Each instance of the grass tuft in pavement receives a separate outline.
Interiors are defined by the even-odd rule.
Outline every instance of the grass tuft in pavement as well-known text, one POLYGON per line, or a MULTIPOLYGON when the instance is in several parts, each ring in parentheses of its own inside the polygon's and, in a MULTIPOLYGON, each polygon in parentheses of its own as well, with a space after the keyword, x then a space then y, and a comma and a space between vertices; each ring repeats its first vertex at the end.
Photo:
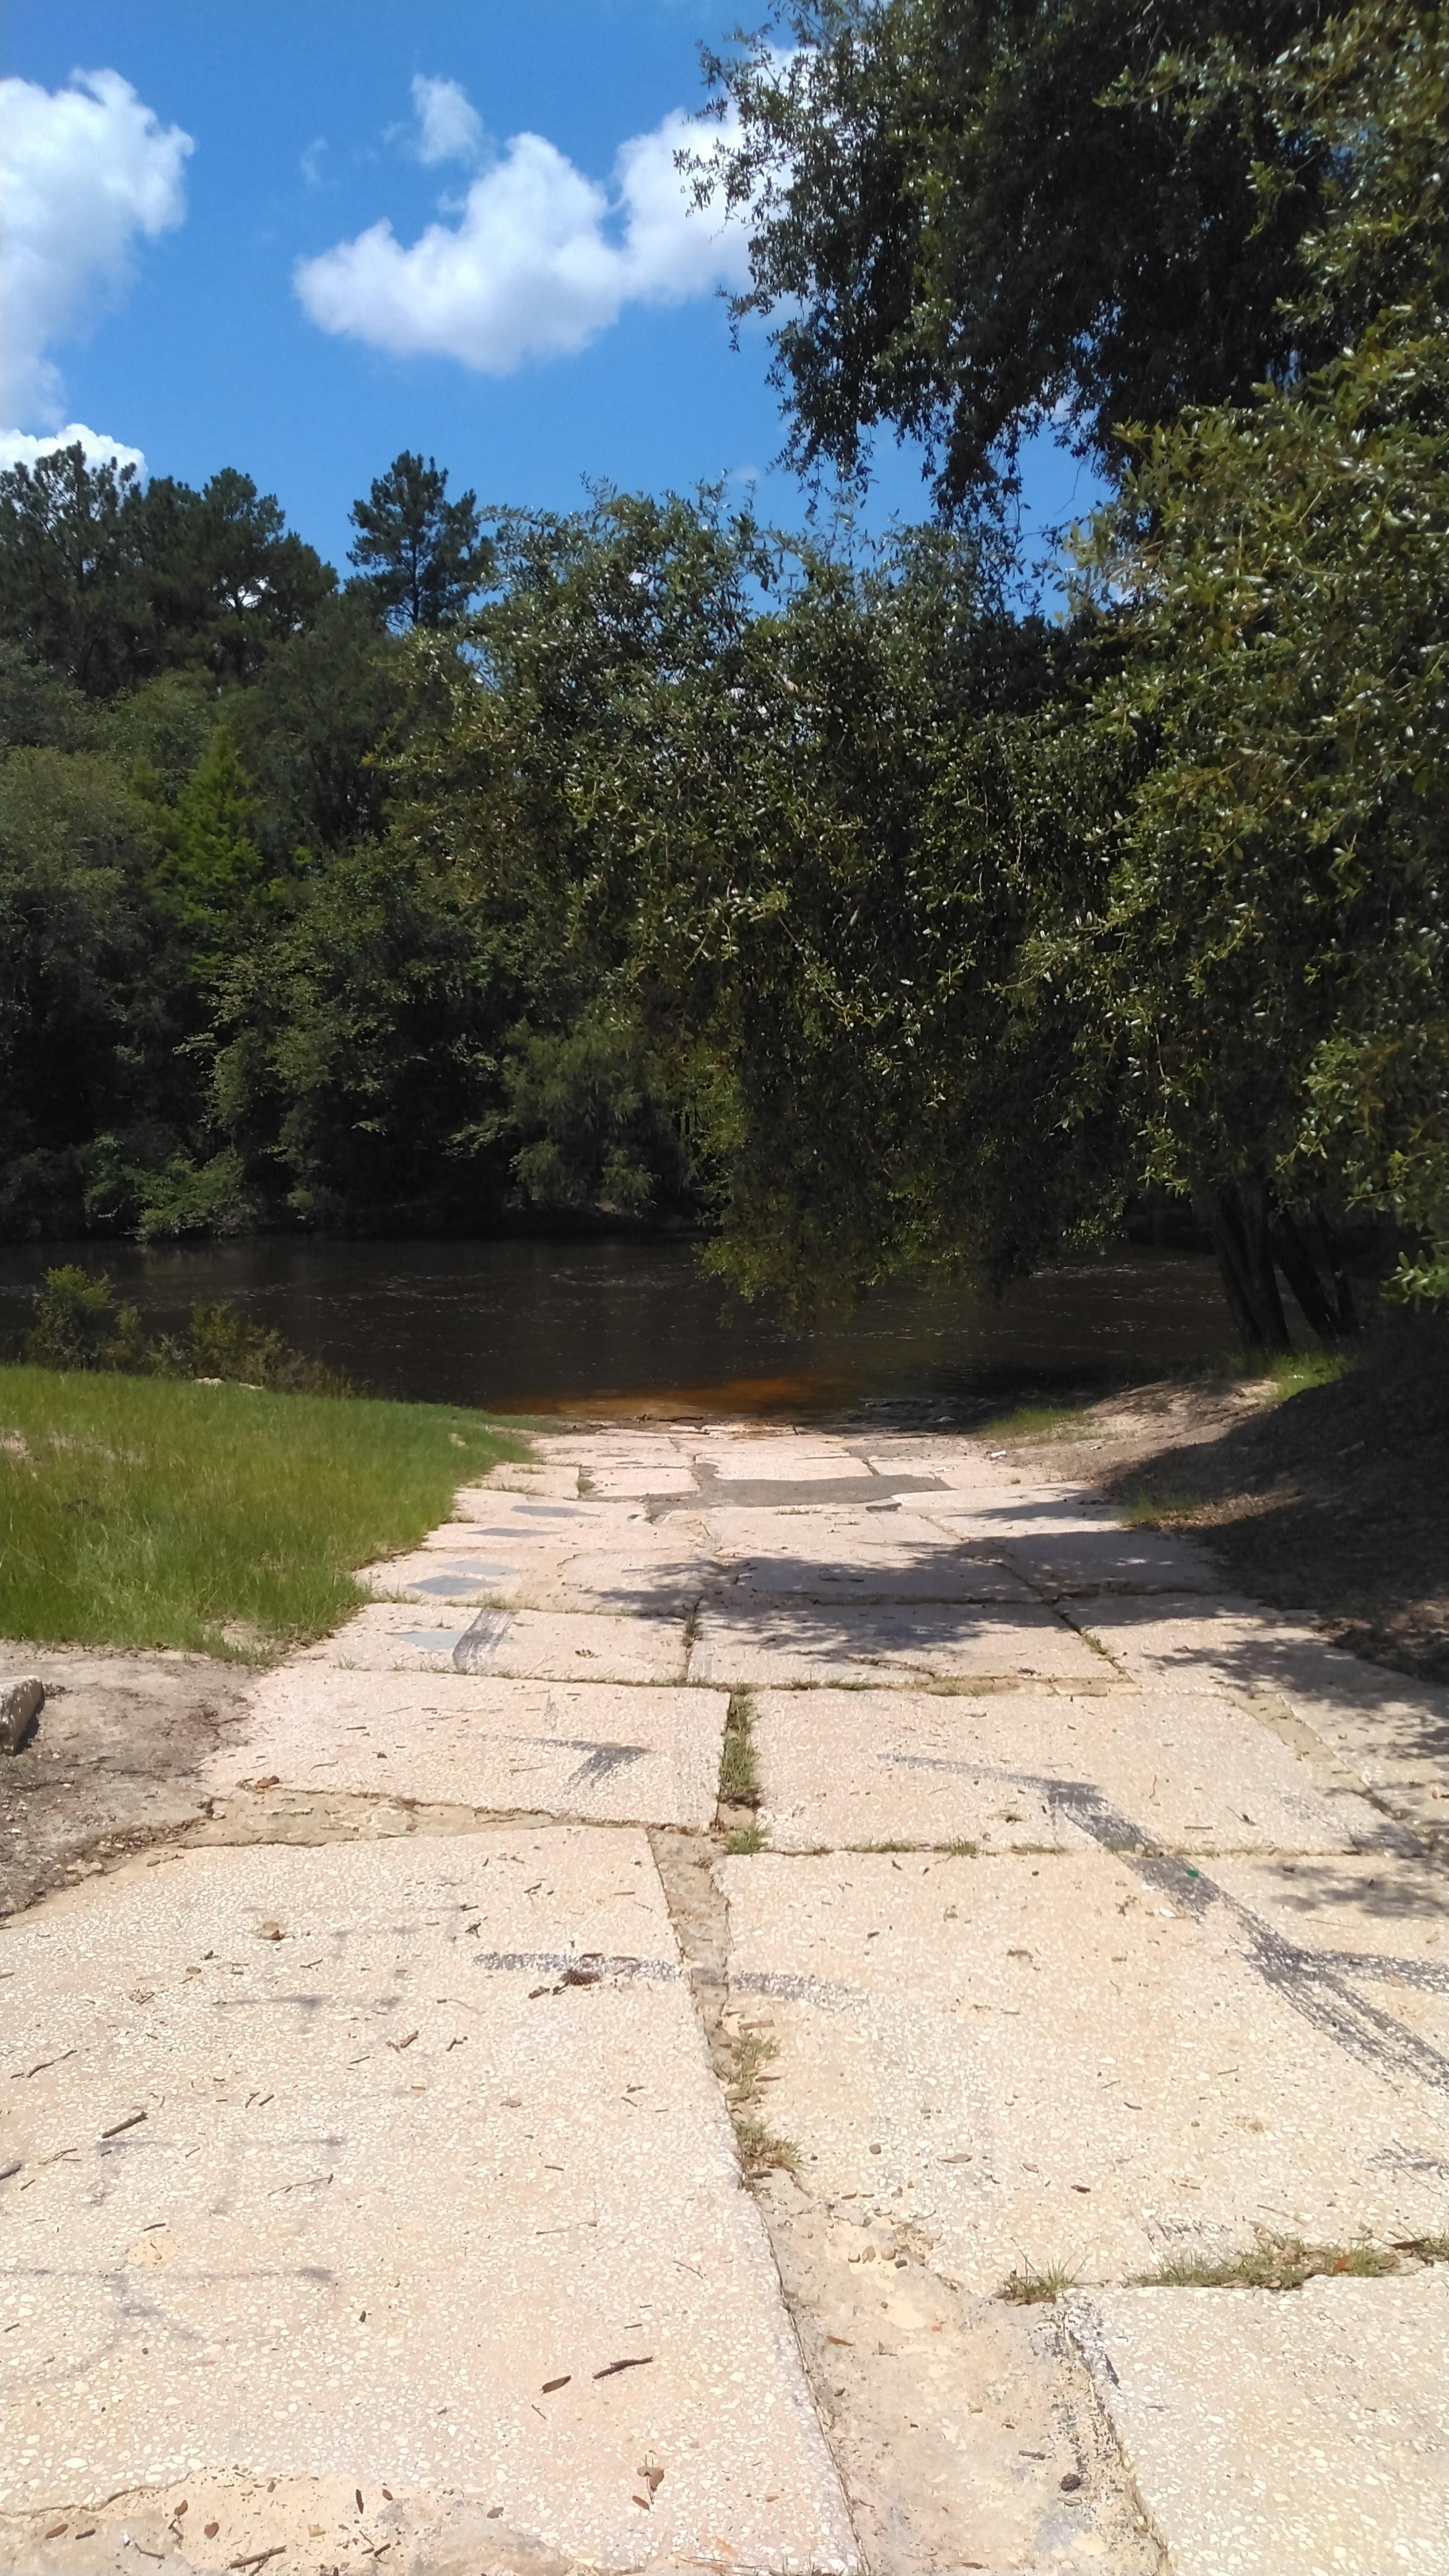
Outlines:
POLYGON ((731 1830, 725 1836, 724 1849, 727 1856, 750 1856, 761 1852, 767 1848, 767 1839, 764 1829, 756 1823, 731 1830))
POLYGON ((1255 2246, 1218 2261, 1184 2256, 1170 2259, 1151 2274, 1141 2276, 1134 2286, 1193 2287, 1249 2287, 1277 2291, 1296 2289, 1310 2278, 1322 2276, 1382 2277, 1401 2269, 1398 2252, 1363 2240, 1347 2246, 1314 2245, 1290 2235, 1259 2231, 1255 2246))
POLYGON ((518 1451, 518 1444, 483 1416, 459 1408, 304 1395, 99 1372, 0 1367, 0 1548, 5 1568, 3 1630, 9 1639, 145 1648, 161 1646, 253 1659, 315 1637, 337 1624, 364 1598, 352 1569, 416 1543, 447 1512, 454 1488, 518 1451))
POLYGON ((997 2294, 1009 2304, 1026 2305, 1052 2302, 1075 2285, 1076 2276, 1063 2264, 1049 2264, 1040 2268, 1024 2264, 1014 2267, 997 2294))
POLYGON ((756 1756, 753 1741, 753 1713, 751 1696, 748 1691, 734 1691, 730 1698, 719 1766, 718 1795, 722 1803, 754 1809, 759 1803, 759 1788, 756 1756))
POLYGON ((773 2169, 793 2172, 799 2164, 799 2150, 790 2142, 775 2135, 761 2119, 753 2107, 763 2071, 778 2055, 778 2044, 767 2032, 747 2027, 736 2034, 731 2041, 732 2060, 726 2078, 726 2093, 742 2166, 747 2176, 756 2180, 773 2169))

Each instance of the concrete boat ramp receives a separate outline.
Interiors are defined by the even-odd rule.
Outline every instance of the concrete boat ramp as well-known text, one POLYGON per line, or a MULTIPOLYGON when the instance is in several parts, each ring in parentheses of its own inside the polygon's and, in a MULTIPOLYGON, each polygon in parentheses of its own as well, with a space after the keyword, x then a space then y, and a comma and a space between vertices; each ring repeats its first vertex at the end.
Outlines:
POLYGON ((1440 1859, 1446 1703, 1217 1588, 1197 1550, 1117 1525, 1091 1494, 1029 1477, 964 1437, 713 1427, 559 1432, 475 1489, 414 1554, 366 1573, 373 1599, 338 1633, 257 1682, 245 1739, 214 1757, 203 1824, 14 1918, 4 1937, 2 2567, 18 2571, 386 2571, 386 2576, 565 2576, 565 2571, 1095 2571, 1140 2576, 1437 2576, 1445 2567, 1445 1954, 1440 1859))

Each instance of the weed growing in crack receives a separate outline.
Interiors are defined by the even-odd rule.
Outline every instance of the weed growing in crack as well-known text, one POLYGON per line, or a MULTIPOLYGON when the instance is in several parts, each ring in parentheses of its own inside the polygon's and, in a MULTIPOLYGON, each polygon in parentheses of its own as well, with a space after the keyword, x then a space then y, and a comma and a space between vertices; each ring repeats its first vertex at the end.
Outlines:
POLYGON ((734 2121, 735 2137, 743 2171, 749 2179, 760 2179, 774 2169, 794 2173, 799 2165, 799 2151, 793 2143, 776 2136, 756 2116, 736 2115, 734 2121))
POLYGON ((757 1823, 732 1830, 725 1837, 724 1849, 728 1856, 746 1856, 758 1853, 767 1848, 767 1839, 763 1829, 757 1823))
POLYGON ((1026 2305, 1052 2302, 1075 2285, 1076 2276, 1065 2265, 1052 2263, 1039 2268, 1026 2264, 1015 2265, 996 2295, 1010 2304, 1026 2305))
POLYGON ((1217 2260, 1186 2255, 1170 2258, 1152 2273, 1138 2277, 1133 2286, 1194 2287, 1249 2287, 1277 2291, 1296 2289, 1310 2278, 1322 2276, 1380 2277, 1400 2270, 1399 2252, 1363 2240, 1347 2246, 1312 2245, 1296 2237, 1259 2230, 1255 2246, 1217 2260))
POLYGON ((794 2173, 799 2164, 799 2150, 789 2141, 774 2135, 753 2106, 763 2070, 778 2056, 778 2043, 764 2030, 747 2026, 731 2038, 732 2062, 725 2079, 726 2095, 742 2167, 748 2179, 757 2179, 776 2169, 794 2173))
POLYGON ((748 1691, 735 1691, 730 1698, 719 1765, 718 1794, 722 1803, 753 1808, 759 1804, 759 1788, 756 1757, 753 1741, 753 1711, 751 1695, 748 1691))

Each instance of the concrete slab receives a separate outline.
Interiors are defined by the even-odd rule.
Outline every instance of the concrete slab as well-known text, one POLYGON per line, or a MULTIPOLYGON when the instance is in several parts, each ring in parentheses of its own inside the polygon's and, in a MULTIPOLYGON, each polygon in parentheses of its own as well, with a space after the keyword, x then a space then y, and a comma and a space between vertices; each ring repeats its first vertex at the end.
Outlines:
POLYGON ((1160 1601, 1101 1600, 1071 1604, 1064 1612, 1127 1670, 1145 1682, 1183 1689, 1218 1689, 1278 1699, 1415 1828, 1442 1836, 1449 1804, 1449 1689, 1411 1682, 1334 1647, 1314 1632, 1247 1601, 1225 1597, 1208 1602, 1186 1595, 1160 1601))
POLYGON ((1224 1858, 1213 1862, 1212 1878, 1254 1921, 1269 1927, 1273 1935, 1331 1968, 1375 2012, 1387 2015, 1449 2059, 1449 1895, 1440 1861, 1366 1854, 1336 1857, 1299 1854, 1289 1859, 1224 1858))
POLYGON ((385 2544, 397 2565, 434 2570, 846 2565, 852 2535, 683 1980, 661 1889, 642 1835, 552 1827, 448 1841, 190 1853, 51 1902, 9 1933, 14 2064, 52 2063, 4 2093, 8 2213, 4 2545, 11 2568, 95 2564, 80 2540, 38 2552, 43 2529, 103 2524, 111 2546, 187 2502, 184 2565, 215 2570, 268 2552, 307 2568, 385 2544))
POLYGON ((504 1608, 682 1620, 694 1606, 715 1571, 712 1561, 679 1549, 649 1548, 634 1554, 610 1551, 577 1555, 564 1548, 498 1548, 495 1544, 487 1555, 428 1548, 360 1570, 358 1580, 379 1598, 464 1607, 488 1604, 504 1608))
POLYGON ((776 1849, 809 1850, 896 1841, 939 1845, 968 1839, 995 1846, 1146 1847, 1201 1853, 1248 1848, 1340 1853, 1382 1843, 1383 1820, 1365 1798, 1346 1788, 1316 1785, 1302 1760, 1261 1722, 1224 1699, 1119 1692, 1085 1697, 1002 1690, 981 1698, 896 1691, 762 1691, 755 1700, 753 1733, 761 1784, 761 1821, 776 1849))
POLYGON ((1222 1574, 1205 1552, 1184 1541, 1108 1527, 1054 1539, 1009 1537, 998 1542, 1002 1560, 1051 1597, 1110 1594, 1215 1594, 1221 1589, 1222 1574))
POLYGON ((727 1569, 732 1593, 761 1599, 801 1599, 821 1602, 984 1604, 989 1603, 1034 1603, 1040 1598, 1021 1577, 1005 1569, 975 1563, 946 1548, 908 1553, 859 1548, 848 1556, 791 1559, 783 1556, 741 1557, 727 1569))
POLYGON ((665 1496, 694 1493, 698 1490, 694 1475, 686 1465, 597 1467, 589 1470, 589 1492, 603 1496, 665 1496))
POLYGON ((677 1684, 685 1679, 685 1631, 683 1619, 626 1619, 603 1615, 521 1610, 479 1611, 468 1621, 465 1604, 448 1618, 427 1616, 421 1603, 368 1604, 334 1634, 296 1660, 295 1669, 313 1669, 319 1665, 388 1671, 431 1671, 445 1668, 523 1678, 677 1684))
POLYGON ((544 1584, 557 1577, 563 1551, 511 1551, 511 1556, 495 1546, 487 1550, 455 1546, 451 1549, 426 1548, 359 1569, 357 1581, 380 1598, 479 1605, 485 1601, 523 1599, 531 1581, 544 1584))
POLYGON ((1105 1501, 1073 1487, 1018 1483, 1010 1487, 979 1488, 901 1496, 902 1506, 919 1512, 973 1543, 1025 1539, 1034 1543, 1086 1539, 1102 1534, 1124 1535, 1105 1501))
POLYGON ((1442 2228, 1442 2065, 1387 2016, 1375 2017, 1340 1980, 1257 1931, 1203 1872, 1097 1853, 971 1859, 877 1854, 729 1859, 716 1865, 730 1907, 732 2000, 777 2041, 768 2122, 796 2145, 813 2196, 876 2211, 908 2231, 937 2272, 971 2290, 994 2291, 1012 2270, 1060 2264, 1083 2282, 1131 2279, 1184 2252, 1216 2258, 1251 2244, 1260 2226, 1325 2243, 1423 2238, 1442 2228))
POLYGON ((714 1476, 720 1483, 741 1482, 756 1483, 778 1481, 790 1483, 832 1482, 860 1476, 869 1472, 860 1457, 842 1444, 810 1444, 803 1440, 748 1440, 712 1451, 709 1462, 714 1476))
POLYGON ((1017 1573, 972 1558, 923 1518, 885 1508, 874 1512, 827 1507, 819 1511, 753 1512, 717 1511, 709 1516, 710 1531, 735 1583, 752 1591, 833 1599, 976 1601, 1032 1601, 1036 1596, 1017 1573))
POLYGON ((1437 2269, 1401 2280, 1314 2279, 1298 2292, 1121 2290, 1073 2304, 1069 2329, 1088 2363, 1174 2576, 1439 2576, 1444 2567, 1449 2454, 1444 2355, 1449 2332, 1449 2280, 1437 2269))
MULTIPOLYGON (((493 1530, 516 1530, 546 1538, 557 1530, 584 1530, 600 1528, 619 1517, 619 1505, 602 1502, 570 1502, 570 1497, 549 1497, 545 1494, 499 1494, 483 1484, 462 1484, 454 1496, 454 1520, 471 1520, 493 1530)), ((441 1528, 449 1528, 449 1522, 441 1522, 441 1528)), ((646 1517, 640 1506, 639 1517, 646 1517)))
POLYGON ((572 1467, 551 1467, 528 1463, 510 1463, 493 1468, 482 1482, 487 1489, 495 1493, 513 1492, 538 1498, 562 1500, 576 1496, 578 1492, 578 1472, 572 1467))
POLYGON ((808 1606, 793 1608, 782 1600, 765 1601, 754 1616, 733 1596, 723 1607, 703 1611, 690 1657, 690 1681, 735 1687, 891 1683, 907 1687, 923 1678, 966 1679, 1113 1681, 1114 1671, 1044 1607, 991 1608, 808 1606))
POLYGON ((492 1811, 527 1810, 599 1821, 651 1822, 704 1830, 713 1822, 728 1695, 707 1691, 476 1678, 452 1671, 397 1673, 292 1665, 267 1675, 256 1685, 249 1733, 206 1767, 206 1784, 221 1795, 256 1777, 274 1777, 283 1788, 381 1796, 408 1802, 454 1803, 492 1811))

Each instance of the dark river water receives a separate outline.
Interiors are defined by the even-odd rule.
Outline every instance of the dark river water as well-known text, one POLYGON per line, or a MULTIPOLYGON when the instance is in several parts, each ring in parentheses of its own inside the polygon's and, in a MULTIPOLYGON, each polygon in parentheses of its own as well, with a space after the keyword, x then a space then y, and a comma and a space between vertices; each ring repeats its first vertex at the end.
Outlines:
POLYGON ((0 1246, 0 1335, 9 1344, 28 1319, 28 1296, 47 1266, 70 1260, 107 1272, 153 1328, 182 1317, 195 1299, 230 1298, 298 1346, 385 1395, 518 1411, 814 1411, 866 1405, 950 1418, 1002 1401, 1166 1368, 1223 1350, 1232 1336, 1211 1260, 1180 1252, 1127 1249, 1056 1265, 994 1303, 958 1288, 897 1285, 804 1331, 728 1296, 700 1273, 692 1245, 604 1239, 569 1243, 534 1240, 372 1242, 263 1239, 153 1249, 129 1244, 0 1246))

